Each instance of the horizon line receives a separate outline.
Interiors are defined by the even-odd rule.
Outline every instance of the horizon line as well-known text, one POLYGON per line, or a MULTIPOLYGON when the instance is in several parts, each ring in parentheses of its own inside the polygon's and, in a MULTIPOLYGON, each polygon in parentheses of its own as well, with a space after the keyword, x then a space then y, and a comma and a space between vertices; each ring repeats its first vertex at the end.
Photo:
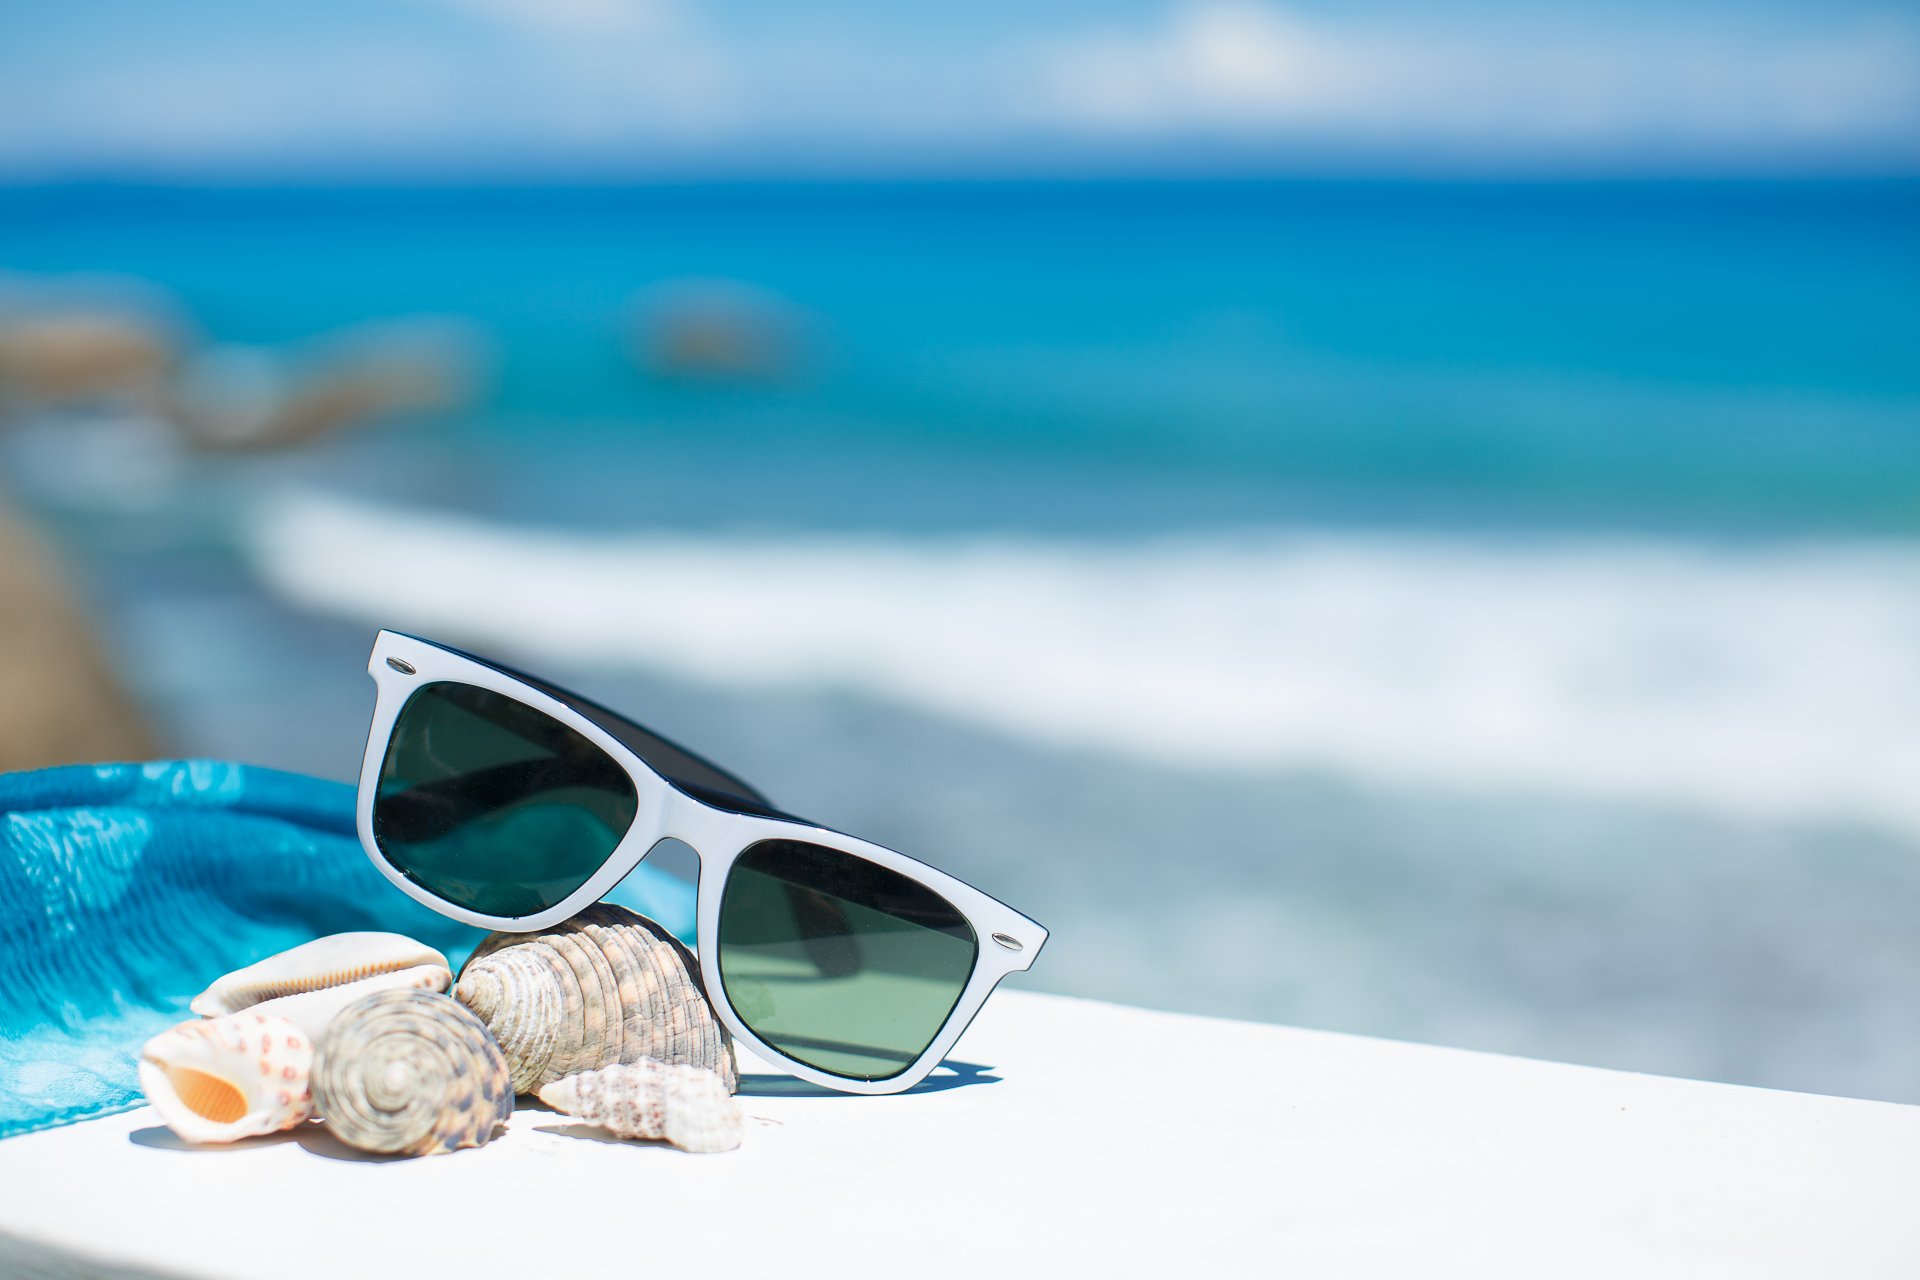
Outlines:
POLYGON ((737 187, 742 188, 873 187, 1176 187, 1285 185, 1550 187, 1603 186, 1722 186, 1898 185, 1920 182, 1920 164, 1907 165, 1804 167, 1484 166, 1294 166, 1007 168, 933 167, 905 170, 868 166, 770 167, 748 166, 679 166, 413 169, 390 166, 269 168, 235 167, 102 168, 12 171, 0 168, 0 190, 307 191, 344 190, 439 191, 737 187))

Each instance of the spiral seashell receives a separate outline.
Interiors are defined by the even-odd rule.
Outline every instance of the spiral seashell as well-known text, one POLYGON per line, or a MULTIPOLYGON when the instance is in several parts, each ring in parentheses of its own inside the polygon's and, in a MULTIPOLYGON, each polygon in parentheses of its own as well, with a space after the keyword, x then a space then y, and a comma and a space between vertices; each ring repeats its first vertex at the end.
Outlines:
POLYGON ((249 1011, 179 1024, 146 1042, 137 1069, 142 1091, 166 1124, 185 1140, 196 1142, 227 1142, 290 1128, 309 1118, 314 1108, 309 1088, 313 1042, 293 1022, 249 1011))
POLYGON ((635 912, 600 903, 539 935, 493 933, 481 943, 463 968, 453 994, 489 1027, 507 1057, 515 1092, 526 1093, 573 1073, 645 1059, 667 1064, 687 1064, 716 1072, 729 1092, 738 1085, 732 1040, 711 1010, 699 980, 697 961, 670 933, 635 912))
POLYGON ((191 1002, 192 1011, 212 1018, 246 1009, 292 1020, 304 1030, 310 1040, 318 1040, 333 1017, 349 1003, 380 990, 416 989, 441 993, 451 982, 451 971, 443 954, 402 934, 376 932, 349 932, 318 938, 221 977, 191 1002))
POLYGON ((354 1002, 339 1013, 318 1046, 312 1067, 315 1108, 342 1141, 368 1152, 425 1155, 485 1144, 511 1115, 514 1102, 504 1058, 485 1028, 472 1013, 444 996, 409 990, 379 992, 354 1002))
POLYGON ((742 1117, 724 1081, 713 1071, 681 1064, 668 1065, 644 1059, 630 1064, 618 1064, 573 1075, 543 1085, 537 1093, 540 1100, 562 1112, 625 1137, 661 1139, 689 1152, 715 1152, 735 1149, 741 1143, 742 1117))

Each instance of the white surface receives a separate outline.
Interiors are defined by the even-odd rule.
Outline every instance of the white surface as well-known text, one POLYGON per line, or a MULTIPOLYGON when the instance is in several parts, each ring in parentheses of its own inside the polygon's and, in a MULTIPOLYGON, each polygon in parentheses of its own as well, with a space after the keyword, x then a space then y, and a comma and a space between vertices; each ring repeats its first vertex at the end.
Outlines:
MULTIPOLYGON (((991 1068, 992 1081, 889 1097, 752 1094, 744 1148, 714 1157, 585 1137, 564 1117, 526 1108, 490 1147, 409 1162, 359 1160, 316 1127, 227 1148, 184 1149, 145 1111, 0 1142, 0 1234, 108 1261, 217 1277, 581 1275, 954 1276, 1211 1275, 1737 1276, 1920 1277, 1920 1108, 1694 1083, 1003 991, 959 1045, 956 1057, 991 1068)), ((748 1090, 782 1087, 773 1076, 750 1076, 748 1090)))

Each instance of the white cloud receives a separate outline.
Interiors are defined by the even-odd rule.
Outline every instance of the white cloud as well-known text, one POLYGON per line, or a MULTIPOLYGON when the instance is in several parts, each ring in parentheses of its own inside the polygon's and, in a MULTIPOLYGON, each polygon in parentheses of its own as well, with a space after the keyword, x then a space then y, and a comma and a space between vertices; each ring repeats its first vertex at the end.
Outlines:
POLYGON ((1457 138, 1485 143, 1663 141, 1792 144, 1829 139, 1913 140, 1920 115, 1920 31, 1903 18, 1887 17, 1819 33, 1760 32, 1747 24, 1657 22, 1612 28, 1590 14, 1582 24, 1534 25, 1415 18, 1384 22, 1315 20, 1250 0, 1190 0, 1175 5, 1146 27, 1094 31, 1044 42, 1029 54, 1028 69, 1038 83, 1034 123, 1119 135, 1203 133, 1361 140, 1457 138))
POLYGON ((1375 76, 1366 72, 1369 61, 1385 73, 1385 50, 1376 48, 1356 63, 1349 40, 1319 31, 1280 11, 1244 4, 1203 4, 1178 9, 1154 29, 1135 32, 1107 32, 1060 40, 1043 54, 1043 77, 1066 116, 1118 126, 1152 127, 1175 123, 1244 124, 1276 119, 1297 119, 1338 104, 1359 105, 1358 94, 1375 76))
POLYGON ((33 47, 0 45, 0 172, 54 172, 135 166, 510 168, 729 164, 1036 167, 1231 151, 1351 158, 1357 164, 1564 164, 1714 160, 1816 169, 1834 155, 1908 167, 1920 161, 1920 17, 1829 18, 1815 0, 1782 18, 1693 3, 1681 17, 1640 11, 1630 21, 1592 3, 1532 12, 1484 5, 1298 11, 1273 0, 1137 0, 1098 27, 1041 8, 981 17, 959 44, 917 16, 881 24, 835 0, 813 8, 740 12, 667 0, 351 0, 296 27, 268 14, 236 25, 221 8, 188 4, 163 19, 137 0, 117 0, 153 39, 100 46, 76 19, 50 24, 33 47))

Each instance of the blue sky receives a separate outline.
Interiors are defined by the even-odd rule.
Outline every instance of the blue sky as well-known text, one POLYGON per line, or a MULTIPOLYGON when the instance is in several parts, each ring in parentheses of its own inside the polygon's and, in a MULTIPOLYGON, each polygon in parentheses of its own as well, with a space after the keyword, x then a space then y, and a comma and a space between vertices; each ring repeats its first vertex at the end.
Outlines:
POLYGON ((1129 0, 967 4, 652 0, 336 0, 298 5, 227 0, 14 0, 0 11, 0 176, 365 174, 434 177, 680 172, 970 173, 1207 171, 1804 173, 1920 171, 1920 16, 1912 6, 1860 0, 1686 0, 1545 5, 1483 0, 1438 4, 1248 0, 1129 0))

